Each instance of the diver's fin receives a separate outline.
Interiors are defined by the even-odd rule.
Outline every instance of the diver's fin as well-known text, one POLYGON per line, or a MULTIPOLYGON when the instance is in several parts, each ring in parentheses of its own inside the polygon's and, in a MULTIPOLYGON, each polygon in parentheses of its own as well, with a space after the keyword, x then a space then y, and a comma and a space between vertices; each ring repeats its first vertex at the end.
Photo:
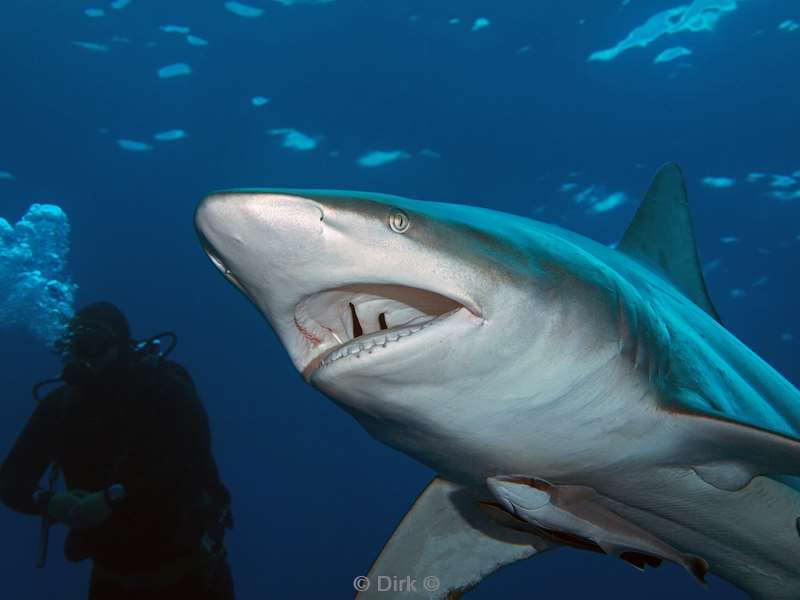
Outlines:
POLYGON ((546 531, 563 533, 597 545, 607 554, 620 558, 640 570, 644 570, 645 566, 658 566, 663 558, 681 565, 703 585, 707 585, 704 578, 709 568, 708 562, 698 556, 682 553, 663 540, 612 511, 603 504, 608 500, 590 487, 573 485, 554 485, 540 479, 521 476, 496 476, 487 479, 487 486, 500 504, 510 513, 546 531))
POLYGON ((686 296, 718 321, 721 320, 710 299, 699 261, 684 181, 679 167, 673 163, 667 163, 659 169, 627 230, 618 245, 617 249, 660 271, 686 296))
POLYGON ((784 435, 712 414, 670 409, 676 434, 683 433, 677 443, 680 460, 690 464, 699 477, 709 484, 719 489, 732 492, 744 489, 756 476, 800 476, 800 440, 784 435))
POLYGON ((503 566, 549 549, 552 545, 543 538, 531 533, 508 529, 496 523, 484 514, 479 505, 480 500, 489 500, 488 492, 479 493, 437 477, 428 485, 402 520, 374 563, 367 576, 370 583, 369 589, 358 594, 357 600, 386 600, 391 598, 437 600, 456 599, 477 585, 485 578, 503 566), (390 591, 379 591, 380 576, 401 579, 408 577, 416 583, 416 590, 404 590, 394 594, 390 591))

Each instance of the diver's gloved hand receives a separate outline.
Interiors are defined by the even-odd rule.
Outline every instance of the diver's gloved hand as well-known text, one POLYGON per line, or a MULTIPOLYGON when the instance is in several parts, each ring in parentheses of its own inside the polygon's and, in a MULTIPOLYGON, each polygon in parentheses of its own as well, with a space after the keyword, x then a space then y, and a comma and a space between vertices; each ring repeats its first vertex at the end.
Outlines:
POLYGON ((47 510, 48 514, 53 521, 60 522, 71 526, 71 516, 72 512, 85 497, 90 493, 86 491, 77 489, 75 490, 59 491, 51 495, 47 505, 47 510))
POLYGON ((78 529, 86 529, 98 527, 104 523, 112 514, 112 506, 110 505, 105 491, 101 491, 87 494, 75 505, 70 512, 68 519, 68 524, 72 527, 78 529))

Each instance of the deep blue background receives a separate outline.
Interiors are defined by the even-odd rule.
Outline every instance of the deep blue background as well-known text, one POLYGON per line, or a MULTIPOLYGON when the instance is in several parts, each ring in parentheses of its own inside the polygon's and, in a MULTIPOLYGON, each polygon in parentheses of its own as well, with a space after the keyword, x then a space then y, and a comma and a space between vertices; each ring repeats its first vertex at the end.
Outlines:
MULTIPOLYGON (((780 202, 763 194, 769 187, 743 182, 750 170, 787 174, 800 168, 798 108, 800 32, 777 31, 779 22, 800 16, 794 0, 744 2, 710 33, 676 35, 624 53, 609 63, 586 62, 589 52, 610 47, 656 12, 679 4, 678 0, 549 2, 468 0, 446 2, 343 0, 327 5, 286 7, 264 0, 250 2, 266 9, 261 19, 242 19, 224 10, 222 1, 139 0, 100 19, 87 19, 82 10, 105 3, 3 1, 0 5, 0 169, 16 174, 15 181, 0 180, 0 215, 14 222, 33 201, 62 205, 72 221, 71 271, 80 288, 79 303, 111 298, 126 310, 138 337, 171 327, 181 336, 175 357, 191 369, 210 414, 219 464, 234 494, 237 525, 229 545, 240 598, 349 598, 352 578, 365 572, 394 526, 432 474, 412 460, 373 441, 349 417, 300 380, 275 337, 253 308, 222 280, 198 247, 192 225, 192 211, 202 196, 215 189, 247 186, 353 188, 480 205, 555 222, 608 243, 617 239, 635 209, 635 202, 592 217, 557 188, 572 170, 583 174, 575 180, 640 197, 658 164, 676 159, 686 173, 702 259, 722 262, 708 277, 712 295, 728 327, 797 385, 800 373, 795 356, 798 342, 780 339, 785 331, 800 339, 796 316, 800 202, 780 202), (371 170, 356 166, 353 159, 369 149, 436 150, 442 158, 417 157, 371 170), (177 126, 191 136, 144 153, 123 152, 114 139, 142 139, 177 126), (284 126, 324 137, 313 152, 289 151, 265 131, 284 126), (170 23, 189 26, 210 45, 198 48, 157 28, 170 23), (656 53, 676 44, 693 48, 695 55, 664 65, 651 64, 656 53), (180 60, 194 67, 190 77, 158 80, 157 68, 180 60), (709 174, 736 177, 736 187, 720 190, 700 185, 709 174), (111 44, 110 53, 93 53, 69 44, 73 39, 111 44), (490 17, 492 26, 473 34, 468 27, 477 16, 490 17), (248 102, 253 95, 269 96, 272 103, 257 110, 248 102), (739 244, 721 244, 724 234, 741 237, 739 244), (127 45, 108 42, 115 34, 132 40, 127 45), (733 299, 731 288, 744 288, 746 296, 733 299), (751 287, 764 274, 768 284, 751 287)), ((620 561, 563 549, 508 568, 487 580, 469 598, 586 597, 596 594, 618 598, 744 598, 742 593, 714 577, 708 595, 674 564, 642 575, 620 561)), ((38 523, 3 510, 0 514, 0 595, 13 600, 85 597, 87 565, 70 565, 61 556, 57 532, 46 571, 33 569, 38 523)), ((31 410, 30 384, 58 372, 56 360, 28 333, 1 329, 0 454, 5 454, 31 410)))

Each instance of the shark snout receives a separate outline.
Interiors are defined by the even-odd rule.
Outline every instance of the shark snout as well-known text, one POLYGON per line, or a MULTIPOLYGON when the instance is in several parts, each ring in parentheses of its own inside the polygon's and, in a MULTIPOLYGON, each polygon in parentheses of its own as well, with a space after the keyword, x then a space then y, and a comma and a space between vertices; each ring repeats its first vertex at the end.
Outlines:
POLYGON ((315 291, 308 275, 309 266, 325 253, 322 244, 323 209, 317 202, 298 195, 257 191, 232 191, 213 194, 205 198, 196 209, 194 221, 199 240, 207 256, 221 273, 271 320, 278 315, 286 315, 303 296, 315 291))
POLYGON ((282 254, 278 250, 286 250, 287 246, 297 246, 299 239, 311 241, 322 232, 323 208, 315 201, 298 196, 274 193, 228 192, 210 195, 201 202, 195 213, 195 224, 204 246, 213 248, 223 259, 229 253, 235 254, 237 249, 243 247, 255 250, 273 249, 275 254, 282 254))

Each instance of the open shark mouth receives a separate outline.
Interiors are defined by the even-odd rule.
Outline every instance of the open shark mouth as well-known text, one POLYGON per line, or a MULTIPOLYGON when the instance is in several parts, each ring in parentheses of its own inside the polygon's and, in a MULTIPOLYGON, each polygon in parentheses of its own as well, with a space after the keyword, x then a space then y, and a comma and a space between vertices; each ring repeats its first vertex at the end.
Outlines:
MULTIPOLYGON (((334 363, 354 356, 360 358, 362 353, 371 354, 391 346, 400 340, 435 326, 462 311, 483 322, 483 318, 476 306, 468 301, 464 304, 430 290, 393 284, 351 284, 319 292, 306 297, 294 307, 294 324, 307 355, 312 357, 301 370, 307 383, 313 373, 334 363)), ((258 306, 258 302, 221 258, 198 227, 198 234, 202 247, 213 264, 237 289, 258 306)))
POLYGON ((321 292, 306 298, 296 306, 294 320, 296 328, 312 347, 316 346, 326 348, 303 369, 303 374, 307 381, 313 372, 352 356, 361 357, 362 353, 372 354, 388 347, 407 337, 412 336, 445 320, 460 310, 467 310, 463 305, 451 299, 431 291, 406 286, 382 284, 362 284, 345 286, 321 292))

